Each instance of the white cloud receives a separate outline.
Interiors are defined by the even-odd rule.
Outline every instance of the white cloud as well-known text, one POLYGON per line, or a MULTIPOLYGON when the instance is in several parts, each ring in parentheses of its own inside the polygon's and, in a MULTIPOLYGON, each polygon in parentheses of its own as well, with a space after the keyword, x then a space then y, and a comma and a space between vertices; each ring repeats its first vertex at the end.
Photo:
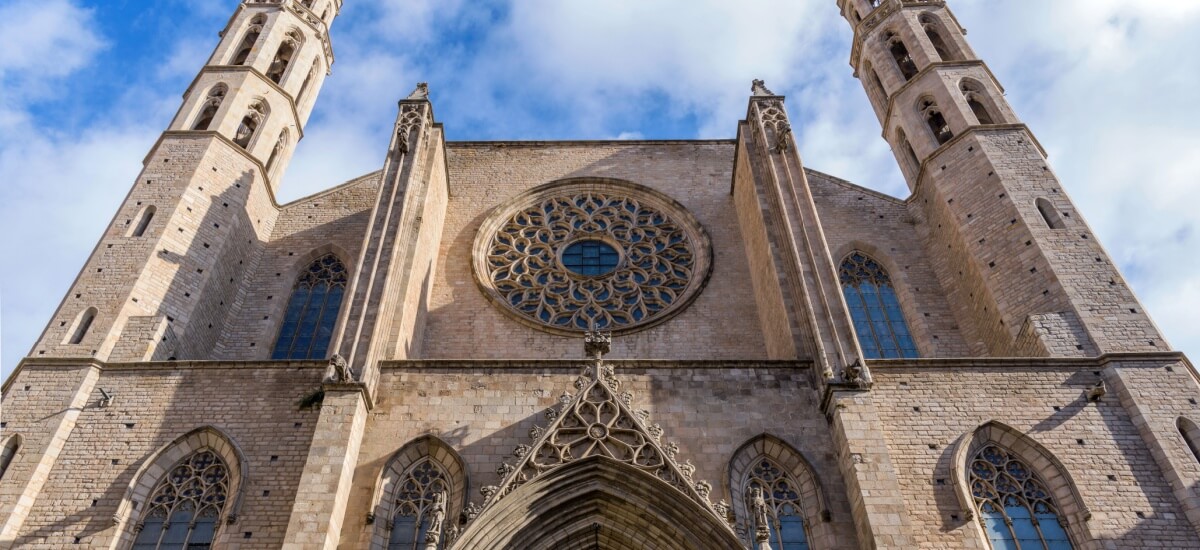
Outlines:
MULTIPOLYGON (((281 200, 295 199, 381 167, 398 101, 419 81, 430 81, 436 114, 451 139, 729 138, 744 115, 751 78, 763 78, 774 91, 785 94, 807 165, 898 196, 908 192, 848 61, 850 33, 831 0, 751 0, 736 5, 712 0, 569 2, 550 1, 381 0, 347 4, 332 33, 338 59, 282 188, 281 200)), ((1200 65, 1187 55, 1200 28, 1200 3, 1171 0, 954 0, 951 4, 975 49, 1008 89, 1008 99, 1039 136, 1065 186, 1176 347, 1200 352, 1200 325, 1190 320, 1200 301, 1200 215, 1189 206, 1200 200, 1199 107, 1192 97, 1200 85, 1200 65)), ((105 46, 89 13, 66 0, 14 0, 0 9, 0 174, 4 227, 65 227, 40 241, 8 238, 2 246, 7 257, 39 258, 16 297, 12 280, 4 281, 5 369, 29 348, 131 182, 146 150, 176 107, 182 88, 163 85, 164 80, 189 80, 210 51, 216 30, 235 2, 175 2, 215 28, 191 29, 172 44, 150 78, 126 89, 111 114, 74 134, 35 131, 45 122, 25 105, 73 91, 71 79, 105 46), (69 204, 62 203, 65 184, 71 186, 69 204), (61 208, 40 207, 55 198, 61 208)))

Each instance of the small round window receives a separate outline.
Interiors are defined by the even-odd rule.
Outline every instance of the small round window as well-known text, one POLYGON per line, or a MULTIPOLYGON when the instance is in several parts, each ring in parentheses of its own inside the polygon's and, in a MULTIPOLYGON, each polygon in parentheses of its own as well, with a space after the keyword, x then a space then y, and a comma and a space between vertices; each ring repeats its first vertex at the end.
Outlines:
POLYGON ((562 253, 562 264, 568 270, 576 274, 586 276, 599 276, 608 274, 615 270, 619 263, 619 254, 616 249, 603 241, 595 240, 582 240, 569 245, 562 253))

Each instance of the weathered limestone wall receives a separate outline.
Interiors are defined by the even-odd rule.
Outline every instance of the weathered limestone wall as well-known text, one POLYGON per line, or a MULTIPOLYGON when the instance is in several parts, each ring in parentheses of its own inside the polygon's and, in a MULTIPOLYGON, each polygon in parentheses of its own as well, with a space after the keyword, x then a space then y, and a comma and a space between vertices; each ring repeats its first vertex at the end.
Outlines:
POLYGON ((855 250, 866 253, 887 268, 912 334, 923 357, 961 357, 971 355, 971 351, 962 337, 962 332, 922 246, 906 203, 819 172, 808 170, 808 180, 821 215, 821 221, 834 260, 839 263, 855 250))
MULTIPOLYGON (((872 394, 889 437, 888 448, 905 494, 905 503, 921 548, 989 548, 976 522, 965 516, 951 471, 955 446, 988 421, 998 421, 1022 433, 1049 451, 1061 462, 1093 517, 1083 526, 1094 539, 1112 541, 1119 548, 1154 546, 1188 548, 1200 546, 1200 541, 1140 433, 1144 420, 1135 421, 1109 383, 1109 393, 1097 403, 1089 402, 1085 394, 1096 382, 1113 377, 1106 362, 1093 360, 981 360, 973 361, 872 361, 875 384, 872 394)), ((1175 376, 1173 384, 1191 388, 1182 394, 1200 395, 1187 372, 1164 373, 1159 365, 1143 371, 1156 377, 1175 376)), ((1167 417, 1179 414, 1181 407, 1194 407, 1180 394, 1159 403, 1167 417)), ((1176 431, 1171 447, 1177 456, 1184 447, 1176 431)), ((1105 543, 1095 542, 1082 548, 1109 548, 1105 543)), ((1196 472, 1194 457, 1188 470, 1196 472)))
POLYGON ((479 225, 493 207, 532 188, 561 178, 591 176, 625 179, 661 192, 684 205, 700 222, 711 237, 715 255, 713 272, 708 284, 693 303, 668 322, 614 341, 614 358, 739 359, 766 358, 767 352, 757 320, 758 315, 733 199, 729 193, 734 144, 730 142, 596 142, 590 143, 448 143, 450 199, 434 282, 423 349, 423 358, 477 359, 568 358, 578 355, 578 341, 529 329, 489 303, 474 281, 470 251, 479 225))
MULTIPOLYGON (((209 425, 225 433, 244 453, 249 474, 239 518, 223 528, 223 548, 279 549, 318 414, 315 410, 298 410, 299 399, 319 387, 324 364, 302 363, 251 364, 174 362, 103 366, 78 415, 54 468, 50 471, 15 544, 20 548, 108 547, 118 535, 112 521, 136 471, 161 447, 196 428, 209 425), (109 408, 98 407, 101 387, 115 398, 109 408)), ((54 433, 42 424, 70 413, 62 410, 81 377, 78 366, 26 362, 4 394, 4 433, 21 433, 28 443, 1 484, 4 492, 23 484, 43 439, 54 433)))
MULTIPOLYGON (((548 426, 543 414, 565 392, 575 392, 573 382, 583 369, 583 362, 512 361, 508 362, 420 361, 388 363, 383 369, 376 406, 371 412, 355 478, 342 541, 357 541, 353 547, 365 548, 375 526, 366 524, 366 515, 374 509, 371 499, 376 483, 391 456, 412 439, 431 433, 459 452, 469 471, 468 499, 481 504, 480 487, 500 484, 496 469, 504 461, 514 462, 512 452, 518 444, 532 444, 528 434, 533 425, 548 426)), ((797 449, 812 465, 825 490, 832 521, 826 527, 839 548, 855 546, 853 527, 828 425, 817 411, 816 394, 809 387, 809 367, 800 363, 616 361, 616 374, 622 383, 621 390, 634 392, 632 408, 649 410, 652 423, 661 424, 665 432, 661 441, 678 443, 678 459, 696 465, 695 479, 713 484, 712 501, 732 502, 728 480, 728 465, 740 446, 763 433, 774 435, 797 449)))

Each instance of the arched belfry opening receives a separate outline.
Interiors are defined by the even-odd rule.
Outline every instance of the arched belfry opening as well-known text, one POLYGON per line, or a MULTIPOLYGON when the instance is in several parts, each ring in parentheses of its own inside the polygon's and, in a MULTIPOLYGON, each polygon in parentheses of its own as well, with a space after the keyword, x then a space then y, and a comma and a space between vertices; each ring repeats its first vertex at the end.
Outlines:
POLYGON ((478 548, 524 550, 642 550, 646 548, 665 550, 744 550, 732 531, 690 497, 646 472, 606 457, 597 455, 572 462, 519 487, 477 518, 451 548, 455 550, 478 548))

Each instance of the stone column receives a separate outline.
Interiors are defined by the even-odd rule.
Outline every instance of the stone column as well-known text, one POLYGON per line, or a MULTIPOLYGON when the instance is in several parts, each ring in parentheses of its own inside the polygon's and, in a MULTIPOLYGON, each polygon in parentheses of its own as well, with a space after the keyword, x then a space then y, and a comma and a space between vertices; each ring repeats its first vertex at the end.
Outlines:
POLYGON ((908 518, 902 491, 888 451, 885 435, 880 428, 882 423, 870 392, 832 386, 826 397, 825 410, 831 424, 843 477, 845 482, 860 546, 863 550, 904 549, 917 548, 908 518))
POLYGON ((370 404, 365 386, 357 382, 334 382, 324 384, 324 397, 309 453, 301 478, 284 541, 283 549, 319 549, 337 549, 370 404))
POLYGON ((0 548, 11 548, 52 470, 81 413, 85 408, 100 376, 100 368, 97 364, 32 366, 27 361, 11 379, 12 383, 5 390, 3 406, 14 413, 5 416, 9 432, 24 434, 23 448, 10 466, 0 489, 0 548))

